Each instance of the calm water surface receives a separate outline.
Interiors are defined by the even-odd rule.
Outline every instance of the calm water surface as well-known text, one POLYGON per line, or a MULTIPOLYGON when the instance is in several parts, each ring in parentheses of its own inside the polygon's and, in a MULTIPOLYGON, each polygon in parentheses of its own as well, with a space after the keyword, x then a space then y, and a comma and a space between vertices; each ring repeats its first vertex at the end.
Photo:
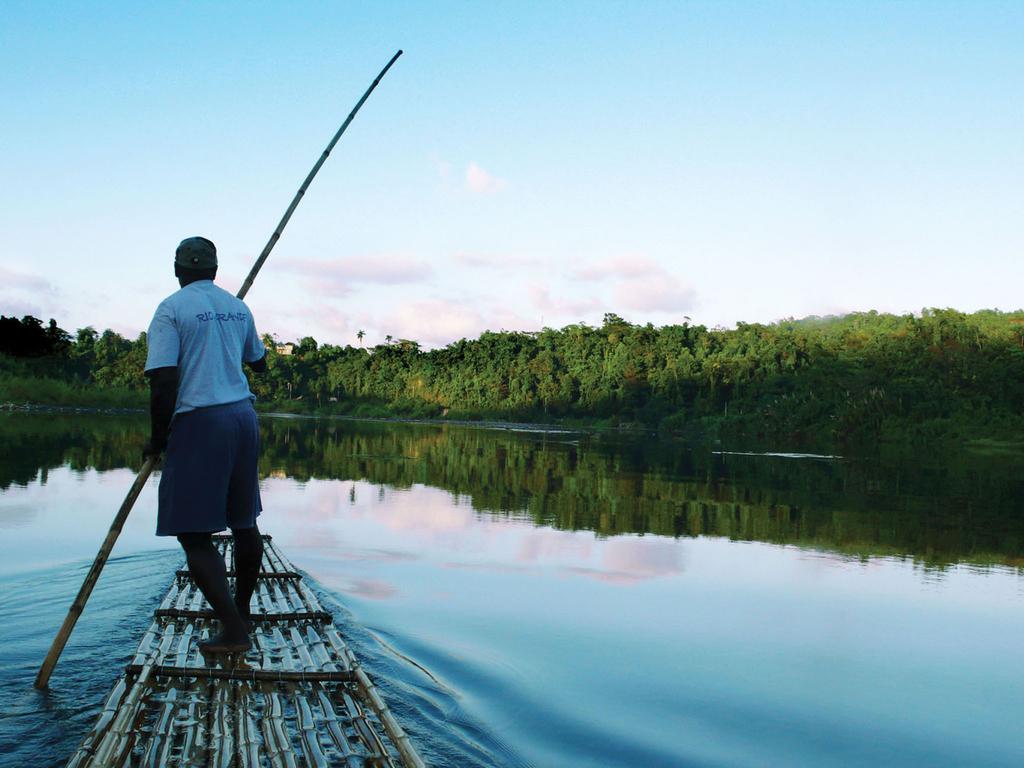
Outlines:
MULTIPOLYGON (((917 457, 913 460, 759 455, 745 447, 688 445, 652 439, 264 418, 262 527, 310 577, 402 721, 434 766, 1000 766, 1024 764, 1021 716, 1024 712, 1024 458, 1009 456, 917 457)), ((86 731, 183 558, 169 541, 155 538, 155 480, 141 496, 46 694, 32 690, 31 680, 131 480, 146 427, 144 419, 4 415, 0 428, 0 766, 61 765, 86 731)))

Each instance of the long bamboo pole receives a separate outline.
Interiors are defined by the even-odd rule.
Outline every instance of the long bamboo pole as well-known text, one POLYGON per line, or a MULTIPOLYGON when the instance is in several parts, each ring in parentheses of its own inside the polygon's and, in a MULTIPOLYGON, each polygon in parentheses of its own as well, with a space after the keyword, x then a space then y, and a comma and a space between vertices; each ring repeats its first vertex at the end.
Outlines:
MULTIPOLYGON (((112 523, 106 537, 43 662, 34 683, 35 687, 41 689, 47 687, 54 668, 90 596, 104 566, 130 512, 147 480, 158 462, 158 457, 149 457, 143 465, 112 523)), ((380 81, 403 52, 398 50, 376 77, 344 121, 303 182, 255 263, 237 294, 238 299, 244 298, 312 181, 351 122, 380 81)))
POLYGON ((377 76, 346 118, 305 179, 275 230, 272 234, 243 284, 238 293, 238 298, 244 298, 281 234, 301 200, 313 179, 317 174, 336 144, 365 102, 394 63, 402 54, 403 50, 398 50, 377 76))

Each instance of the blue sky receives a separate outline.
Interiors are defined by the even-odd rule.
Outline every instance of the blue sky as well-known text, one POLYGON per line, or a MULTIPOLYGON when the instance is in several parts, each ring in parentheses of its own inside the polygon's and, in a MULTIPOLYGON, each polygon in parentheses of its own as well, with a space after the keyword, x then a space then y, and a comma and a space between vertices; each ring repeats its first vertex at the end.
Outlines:
POLYGON ((53 316, 68 329, 90 324, 134 335, 146 326, 158 301, 173 290, 172 249, 185 236, 202 233, 219 244, 222 286, 237 288, 312 163, 377 71, 398 47, 407 51, 365 107, 315 182, 247 299, 262 329, 288 339, 310 334, 322 341, 353 344, 360 328, 374 344, 389 334, 437 345, 490 328, 531 330, 581 321, 596 324, 608 310, 638 322, 720 325, 870 309, 905 312, 929 306, 1015 309, 1024 305, 1024 3, 912 3, 380 3, 5 4, 0 29, 0 201, 5 219, 0 251, 0 313, 53 316))

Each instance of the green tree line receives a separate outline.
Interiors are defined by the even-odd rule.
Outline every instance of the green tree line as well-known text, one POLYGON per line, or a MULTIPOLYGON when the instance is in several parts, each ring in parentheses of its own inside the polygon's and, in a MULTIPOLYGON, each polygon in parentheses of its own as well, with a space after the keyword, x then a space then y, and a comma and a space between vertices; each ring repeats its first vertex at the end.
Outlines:
MULTIPOLYGON (((872 312, 762 324, 739 323, 735 329, 708 328, 701 325, 637 325, 609 313, 599 327, 579 324, 536 332, 489 332, 428 351, 413 340, 396 340, 370 348, 321 344, 309 336, 283 354, 268 336, 268 373, 252 378, 252 387, 263 407, 281 410, 521 421, 588 421, 609 424, 635 423, 674 431, 695 429, 799 440, 857 440, 892 436, 957 437, 966 434, 1020 434, 1019 404, 1024 396, 1024 312, 981 311, 969 314, 950 309, 926 309, 916 316, 872 312)), ((115 333, 84 328, 68 338, 65 348, 49 357, 47 374, 92 387, 144 388, 145 333, 132 341, 115 333)))

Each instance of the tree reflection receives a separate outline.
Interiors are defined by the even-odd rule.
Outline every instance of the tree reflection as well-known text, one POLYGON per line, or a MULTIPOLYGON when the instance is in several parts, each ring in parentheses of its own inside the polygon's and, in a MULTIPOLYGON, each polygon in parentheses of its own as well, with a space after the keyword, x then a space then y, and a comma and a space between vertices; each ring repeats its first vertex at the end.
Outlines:
MULTIPOLYGON (((934 567, 964 562, 1024 567, 1024 521, 1018 509, 1024 486, 1015 462, 961 456, 928 466, 909 460, 818 461, 714 454, 708 447, 639 438, 534 434, 433 425, 263 418, 260 477, 285 476, 302 482, 311 479, 363 480, 400 489, 419 484, 440 488, 467 500, 478 513, 567 530, 590 530, 603 537, 627 533, 680 537, 704 535, 825 549, 860 557, 881 556, 909 557, 934 567)), ((145 418, 13 415, 0 417, 0 489, 29 482, 55 467, 109 469, 138 466, 147 424, 145 418)))

